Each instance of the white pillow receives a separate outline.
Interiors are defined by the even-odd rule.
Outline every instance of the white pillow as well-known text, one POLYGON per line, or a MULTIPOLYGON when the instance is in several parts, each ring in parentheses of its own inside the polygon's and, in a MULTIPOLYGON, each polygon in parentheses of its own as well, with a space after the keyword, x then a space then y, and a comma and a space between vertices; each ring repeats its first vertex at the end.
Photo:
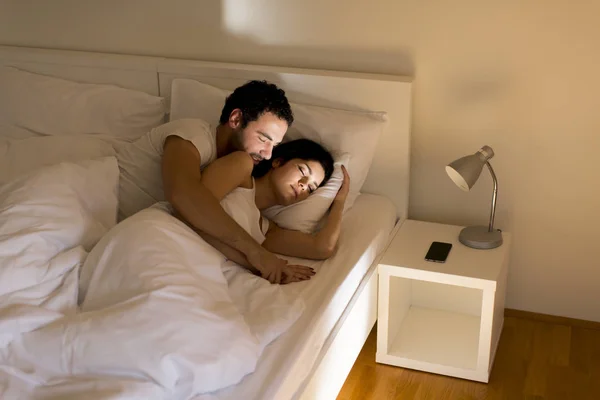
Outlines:
MULTIPOLYGON (((352 206, 367 176, 379 138, 387 123, 387 112, 350 111, 295 103, 291 103, 295 121, 285 137, 284 141, 302 138, 308 138, 321 144, 335 155, 349 154, 349 160, 346 165, 351 180, 350 191, 346 204, 345 211, 352 206)), ((231 92, 190 79, 174 79, 172 83, 171 96, 170 119, 199 118, 209 122, 214 129, 218 122, 226 98, 231 92)), ((316 207, 306 201, 285 209, 278 209, 272 220, 276 223, 291 229, 306 231, 324 216, 323 207, 316 207), (303 219, 310 221, 306 224, 298 223, 303 219)))
POLYGON ((75 136, 55 136, 35 137, 19 140, 0 140, 0 184, 5 183, 17 177, 42 167, 64 162, 72 162, 111 156, 116 154, 112 144, 94 135, 77 135, 75 136))
MULTIPOLYGON (((343 173, 341 169, 341 165, 348 166, 349 155, 345 154, 335 160, 333 172, 330 179, 326 184, 319 188, 306 199, 300 202, 287 206, 274 206, 262 211, 263 215, 270 220, 276 223, 280 227, 293 230, 298 230, 307 233, 311 233, 317 231, 320 227, 323 218, 327 213, 343 182, 343 173)), ((345 211, 349 208, 346 204, 345 211)))
POLYGON ((49 263, 62 252, 80 245, 88 252, 108 230, 116 224, 117 194, 119 171, 115 156, 93 160, 87 160, 76 163, 62 163, 39 169, 12 181, 0 187, 0 295, 30 287, 44 282, 51 270, 49 263))
MULTIPOLYGON (((284 141, 302 138, 308 138, 323 145, 334 154, 350 154, 350 161, 347 167, 351 180, 350 192, 359 192, 367 176, 379 138, 387 123, 387 112, 354 111, 330 108, 296 103, 290 103, 294 116, 294 122, 286 134, 284 141)), ((186 118, 200 118, 210 123, 214 129, 217 125, 226 98, 231 92, 190 79, 173 79, 171 93, 170 120, 186 118)))
MULTIPOLYGON (((70 135, 86 133, 91 134, 100 134, 129 140, 133 140, 147 132, 152 128, 164 122, 166 111, 166 104, 163 98, 150 95, 140 91, 122 88, 112 85, 82 83, 36 74, 10 67, 0 67, 0 126, 15 126, 38 135, 70 135)), ((11 136, 19 132, 12 129, 11 136)))
POLYGON ((343 110, 292 103, 292 110, 294 114, 294 122, 286 134, 285 139, 286 141, 304 138, 319 142, 332 152, 340 154, 347 153, 350 157, 347 169, 350 176, 350 193, 358 194, 363 185, 369 171, 379 138, 387 122, 387 113, 381 112, 360 112, 343 110))
POLYGON ((171 121, 189 118, 199 118, 209 123, 214 130, 219 124, 220 115, 225 103, 226 97, 232 92, 223 90, 219 88, 190 79, 176 79, 172 80, 169 118, 171 121))

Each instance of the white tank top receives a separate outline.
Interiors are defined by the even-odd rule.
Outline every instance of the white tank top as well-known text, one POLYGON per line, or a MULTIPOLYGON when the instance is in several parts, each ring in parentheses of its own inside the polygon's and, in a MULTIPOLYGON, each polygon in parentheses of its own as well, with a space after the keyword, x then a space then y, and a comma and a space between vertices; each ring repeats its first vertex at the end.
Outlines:
POLYGON ((269 222, 266 218, 262 217, 260 212, 255 203, 255 183, 253 178, 251 189, 239 187, 230 192, 226 197, 221 200, 221 204, 225 211, 259 243, 261 244, 265 241, 265 236, 269 226, 269 222))

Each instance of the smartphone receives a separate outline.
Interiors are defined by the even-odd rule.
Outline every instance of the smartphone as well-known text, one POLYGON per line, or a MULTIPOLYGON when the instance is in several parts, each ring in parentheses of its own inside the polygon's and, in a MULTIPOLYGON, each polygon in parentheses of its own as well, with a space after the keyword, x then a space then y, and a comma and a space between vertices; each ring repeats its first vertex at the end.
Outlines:
POLYGON ((444 263, 446 260, 452 247, 451 243, 433 241, 425 257, 425 260, 433 262, 444 263))

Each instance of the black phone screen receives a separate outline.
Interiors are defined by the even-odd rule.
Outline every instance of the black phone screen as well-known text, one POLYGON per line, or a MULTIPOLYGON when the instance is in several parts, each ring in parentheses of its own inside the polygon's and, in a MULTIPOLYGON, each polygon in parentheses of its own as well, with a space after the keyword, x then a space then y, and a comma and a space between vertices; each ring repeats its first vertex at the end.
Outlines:
POLYGON ((425 257, 425 260, 434 262, 438 262, 442 263, 446 261, 448 255, 452 247, 452 243, 439 242, 433 241, 425 257))

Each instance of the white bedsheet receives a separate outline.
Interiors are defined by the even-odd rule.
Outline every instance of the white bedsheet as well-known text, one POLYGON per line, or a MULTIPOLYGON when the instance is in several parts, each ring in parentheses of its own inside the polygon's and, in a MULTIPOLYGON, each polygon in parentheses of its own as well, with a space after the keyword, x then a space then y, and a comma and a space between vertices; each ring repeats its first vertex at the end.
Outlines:
POLYGON ((47 265, 46 272, 43 282, 8 293, 0 295, 0 347, 4 346, 24 332, 29 332, 61 318, 65 315, 74 314, 77 310, 78 272, 88 253, 80 246, 63 252, 52 258, 47 265))
MULTIPOLYGON (((262 350, 298 319, 303 307, 301 301, 287 298, 280 285, 273 285, 226 260, 224 256, 206 243, 194 232, 159 205, 138 213, 110 230, 91 251, 84 263, 82 277, 89 285, 80 313, 67 315, 35 330, 17 336, 0 350, 0 395, 4 398, 35 399, 49 398, 122 399, 189 399, 193 394, 210 392, 236 383, 254 369, 262 350), (87 279, 85 271, 93 271, 87 279)), ((75 299, 70 284, 71 306, 75 299)), ((22 323, 18 314, 14 325, 22 323)))
MULTIPOLYGON (((73 274, 64 274, 64 296, 57 299, 68 299, 47 315, 40 315, 38 306, 31 315, 37 330, 17 336, 0 349, 0 392, 3 398, 35 399, 186 398, 196 388, 217 390, 196 399, 291 399, 308 375, 324 343, 372 262, 386 243, 395 221, 395 209, 389 201, 377 196, 361 195, 344 221, 338 254, 325 262, 312 263, 319 273, 309 281, 283 286, 271 285, 231 264, 216 265, 226 274, 222 280, 213 265, 203 265, 196 279, 187 278, 179 266, 206 257, 196 244, 200 239, 183 224, 157 209, 144 211, 137 216, 141 225, 121 224, 106 234, 86 259, 101 271, 117 273, 101 273, 84 312, 60 317, 62 310, 73 310, 73 274), (140 296, 128 294, 121 298, 120 285, 130 291, 129 280, 142 281, 140 296), (192 297, 215 307, 197 309, 189 300, 179 301, 186 292, 192 297), (115 289, 115 297, 107 299, 105 291, 115 289), (240 383, 220 389, 236 381, 253 369, 240 383), (223 318, 219 307, 225 307, 230 313, 223 318), (305 308, 304 314, 289 328, 297 320, 300 308, 305 308), (178 282, 184 284, 176 290, 171 287, 178 282), (199 324, 198 313, 205 324, 199 324)), ((27 314, 0 314, 9 325, 18 327, 27 322, 27 314)), ((66 271, 76 271, 84 253, 64 260, 65 264, 74 265, 66 271)), ((307 260, 289 259, 300 263, 307 260)))
POLYGON ((256 371, 246 377, 238 384, 208 395, 199 396, 194 400, 265 400, 269 399, 284 400, 293 399, 308 376, 325 342, 372 263, 385 247, 396 221, 396 210, 391 202, 383 197, 366 194, 360 194, 353 207, 344 218, 339 250, 335 256, 323 262, 310 263, 319 272, 309 281, 283 287, 289 296, 297 296, 302 299, 305 305, 305 312, 290 329, 267 347, 260 358, 256 371))

